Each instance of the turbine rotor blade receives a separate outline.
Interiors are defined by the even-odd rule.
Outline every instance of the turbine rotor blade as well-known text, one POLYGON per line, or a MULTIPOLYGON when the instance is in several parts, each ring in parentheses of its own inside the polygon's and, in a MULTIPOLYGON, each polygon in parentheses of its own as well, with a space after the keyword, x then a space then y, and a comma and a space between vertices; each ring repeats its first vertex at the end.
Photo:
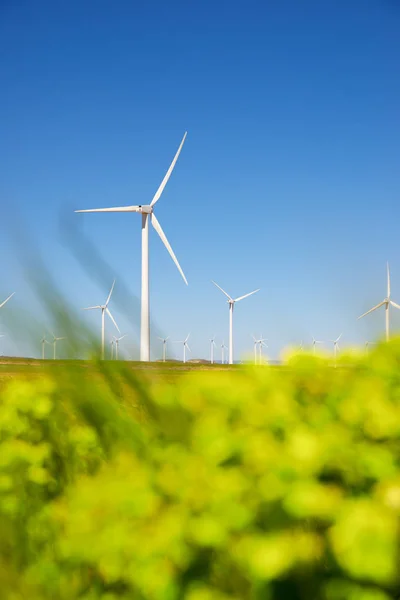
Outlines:
POLYGON ((247 294, 242 296, 235 299, 234 301, 237 302, 245 298, 254 294, 260 290, 260 288, 258 289, 253 291, 247 294))
POLYGON ((104 310, 106 310, 106 312, 114 324, 117 329, 119 333, 121 333, 117 324, 114 318, 108 308, 108 307, 104 310))
POLYGON ((386 304, 386 301, 383 301, 377 305, 366 312, 359 317, 357 318, 360 319, 367 315, 376 310, 382 306, 386 304))
POLYGON ((188 344, 186 342, 186 347, 189 351, 190 353, 191 351, 191 350, 188 344))
POLYGON ((115 284, 115 280, 114 280, 110 291, 105 304, 105 307, 107 307, 111 297, 115 284))
POLYGON ((84 310, 89 310, 100 309, 103 307, 99 305, 98 306, 94 306, 83 308, 81 309, 84 310))
POLYGON ((394 307, 398 309, 400 309, 400 305, 399 305, 393 301, 390 301, 390 304, 394 307))
POLYGON ((163 231, 159 222, 153 213, 151 213, 151 222, 154 228, 157 232, 163 242, 180 273, 187 286, 188 283, 181 267, 163 231))
POLYGON ((134 205, 132 206, 119 207, 103 208, 88 209, 80 210, 76 210, 73 212, 78 213, 83 213, 106 212, 140 212, 141 207, 138 205, 134 205))
POLYGON ((224 290, 218 285, 215 281, 211 280, 214 285, 227 296, 229 300, 233 301, 233 298, 224 290))
POLYGON ((1 308, 12 298, 15 293, 14 291, 9 297, 0 304, 0 308, 1 308))
POLYGON ((185 132, 184 136, 173 160, 169 168, 153 198, 149 206, 154 206, 159 199, 171 175, 179 156, 186 138, 188 132, 185 132))

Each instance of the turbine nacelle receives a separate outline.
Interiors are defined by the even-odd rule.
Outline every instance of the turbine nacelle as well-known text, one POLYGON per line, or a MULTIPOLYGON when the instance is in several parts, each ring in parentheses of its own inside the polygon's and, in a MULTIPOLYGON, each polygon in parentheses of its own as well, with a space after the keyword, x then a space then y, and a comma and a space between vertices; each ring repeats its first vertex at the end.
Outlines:
POLYGON ((139 205, 137 208, 137 212, 145 214, 151 214, 153 211, 153 207, 150 205, 139 205))

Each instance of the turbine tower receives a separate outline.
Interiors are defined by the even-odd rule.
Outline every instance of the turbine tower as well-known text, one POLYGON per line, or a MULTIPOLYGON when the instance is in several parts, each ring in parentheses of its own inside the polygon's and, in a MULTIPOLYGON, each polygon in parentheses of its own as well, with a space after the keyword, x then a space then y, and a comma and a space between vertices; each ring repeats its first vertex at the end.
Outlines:
POLYGON ((166 347, 167 341, 169 338, 170 337, 164 338, 158 337, 159 340, 162 341, 163 345, 163 362, 167 361, 166 360, 166 347))
POLYGON ((213 364, 214 364, 214 346, 216 349, 215 338, 216 337, 215 335, 209 340, 210 342, 210 363, 213 364))
POLYGON ((188 133, 186 131, 175 156, 165 176, 151 202, 149 205, 138 205, 97 209, 93 209, 79 210, 74 212, 134 212, 142 214, 142 271, 141 294, 141 327, 140 350, 140 361, 150 361, 150 320, 149 297, 149 220, 161 239, 184 280, 187 286, 187 280, 171 247, 154 213, 154 207, 161 196, 164 189, 171 175, 179 156, 188 133))
POLYGON ((45 358, 45 344, 48 343, 49 343, 46 338, 44 334, 41 340, 42 354, 42 360, 46 359, 45 358))
POLYGON ((110 341, 111 349, 111 360, 113 360, 114 356, 114 347, 115 341, 114 343, 114 339, 113 337, 110 341))
POLYGON ((85 308, 82 310, 92 310, 101 309, 101 319, 102 317, 101 326, 101 357, 104 361, 104 355, 105 351, 104 347, 105 341, 104 343, 105 337, 105 312, 108 315, 114 324, 120 334, 118 326, 108 307, 109 302, 115 285, 115 279, 114 281, 106 301, 104 305, 98 305, 85 308))
POLYGON ((253 291, 249 293, 238 298, 234 299, 215 282, 213 280, 212 282, 215 286, 223 292, 228 299, 229 309, 229 364, 233 364, 233 311, 235 303, 245 298, 254 294, 260 290, 258 289, 253 291))
POLYGON ((400 310, 400 305, 391 300, 391 287, 390 276, 389 263, 387 263, 387 295, 385 299, 380 303, 361 315, 358 319, 360 319, 372 312, 376 310, 382 306, 385 306, 385 312, 386 334, 386 341, 389 341, 389 309, 390 305, 400 310))
POLYGON ((188 341, 190 334, 189 332, 185 340, 179 341, 174 342, 177 343, 183 343, 183 363, 186 363, 186 350, 187 348, 190 353, 191 351, 191 350, 187 342, 189 342, 188 341))

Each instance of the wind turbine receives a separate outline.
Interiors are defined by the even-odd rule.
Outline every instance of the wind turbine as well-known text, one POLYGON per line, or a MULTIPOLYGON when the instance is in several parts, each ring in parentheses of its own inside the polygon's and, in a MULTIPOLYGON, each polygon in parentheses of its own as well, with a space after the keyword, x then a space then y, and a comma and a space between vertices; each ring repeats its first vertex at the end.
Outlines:
POLYGON ((191 352, 188 342, 187 344, 190 334, 189 332, 185 340, 179 341, 174 342, 177 343, 183 343, 183 363, 186 363, 186 348, 191 352))
POLYGON ((367 341, 366 340, 365 346, 365 350, 368 355, 369 350, 369 346, 371 345, 375 345, 375 342, 367 341))
POLYGON ((111 360, 113 360, 114 356, 114 347, 115 341, 114 343, 114 339, 113 337, 110 341, 111 349, 111 360))
POLYGON ((259 364, 263 363, 262 362, 262 349, 263 347, 267 348, 268 346, 264 343, 268 340, 261 337, 262 338, 258 340, 259 348, 259 364))
POLYGON ((318 344, 322 344, 325 342, 321 341, 316 340, 313 336, 312 340, 313 338, 313 352, 315 355, 316 351, 316 345, 318 344))
POLYGON ((126 334, 118 338, 114 336, 115 344, 115 359, 118 360, 119 358, 119 342, 126 337, 126 334))
POLYGON ((249 293, 238 298, 234 299, 215 282, 213 280, 212 282, 215 286, 223 292, 228 299, 229 309, 230 314, 229 315, 229 364, 233 364, 233 311, 235 303, 249 296, 250 296, 259 291, 259 289, 253 291, 249 293))
POLYGON ((55 361, 56 357, 56 345, 57 341, 63 340, 67 338, 63 337, 56 337, 53 332, 52 336, 53 334, 53 358, 55 361))
POLYGON ((158 337, 159 340, 162 341, 163 345, 163 362, 167 361, 166 360, 166 344, 169 337, 165 338, 158 337))
POLYGON ((135 205, 131 206, 96 209, 79 210, 74 212, 134 212, 142 214, 142 261, 141 304, 141 324, 140 361, 150 361, 150 319, 149 296, 149 218, 151 223, 163 242, 184 280, 187 286, 187 280, 169 243, 154 213, 154 207, 161 196, 164 189, 171 175, 179 156, 186 138, 188 132, 185 132, 182 141, 172 162, 158 189, 149 205, 135 205))
POLYGON ((213 364, 214 364, 214 346, 216 349, 215 338, 216 337, 215 335, 209 340, 210 342, 210 363, 213 364))
POLYGON ((386 341, 389 341, 389 306, 391 305, 396 308, 400 310, 400 305, 391 300, 391 287, 390 276, 389 263, 387 263, 387 297, 380 303, 363 314, 357 319, 360 319, 379 308, 382 306, 385 306, 386 335, 386 341))
POLYGON ((114 281, 106 301, 104 305, 98 305, 85 308, 82 310, 90 310, 101 309, 102 324, 101 335, 101 357, 104 361, 104 349, 105 327, 105 312, 108 315, 114 324, 120 334, 118 326, 108 307, 109 302, 115 285, 115 279, 114 281))
POLYGON ((225 364, 225 352, 224 352, 227 347, 224 342, 221 344, 222 358, 222 364, 225 364))
POLYGON ((0 308, 1 308, 14 296, 15 292, 14 292, 0 304, 0 308))
POLYGON ((334 356, 335 364, 336 366, 337 352, 339 348, 339 343, 338 343, 341 337, 342 337, 342 332, 336 340, 330 340, 330 342, 332 342, 334 346, 334 356))
POLYGON ((41 340, 42 352, 42 360, 46 359, 45 358, 45 344, 48 343, 49 343, 46 338, 44 334, 41 340))

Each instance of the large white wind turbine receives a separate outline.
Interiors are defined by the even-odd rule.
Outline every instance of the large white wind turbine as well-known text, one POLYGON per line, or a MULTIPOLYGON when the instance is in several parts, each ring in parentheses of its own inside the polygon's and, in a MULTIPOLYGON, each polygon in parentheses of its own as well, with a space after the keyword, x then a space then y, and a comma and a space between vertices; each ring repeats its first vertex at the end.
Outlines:
POLYGON ((235 303, 245 298, 254 294, 260 290, 258 289, 253 291, 249 293, 238 298, 234 299, 215 282, 213 280, 212 282, 215 286, 223 292, 228 299, 229 309, 229 364, 233 364, 233 311, 235 303))
POLYGON ((191 350, 188 344, 188 340, 190 335, 190 332, 185 339, 186 340, 176 341, 176 343, 182 343, 183 345, 183 363, 186 363, 186 350, 187 348, 190 353, 191 351, 191 350))
POLYGON ((163 342, 163 362, 167 361, 166 360, 166 347, 167 341, 169 338, 170 337, 164 338, 159 337, 158 339, 163 342))
POLYGON ((0 308, 1 308, 14 296, 15 292, 14 292, 0 304, 0 308))
POLYGON ((115 279, 114 281, 106 301, 104 305, 98 305, 85 308, 82 310, 93 310, 100 309, 101 311, 102 322, 101 335, 101 356, 104 361, 104 351, 105 329, 105 312, 108 315, 114 324, 120 334, 118 326, 108 307, 109 302, 115 285, 115 279))
POLYGON ((175 156, 165 176, 151 202, 149 205, 139 205, 98 209, 93 209, 79 210, 74 212, 132 212, 141 213, 142 217, 142 273, 141 296, 141 324, 140 361, 150 361, 150 320, 149 297, 149 218, 154 228, 160 237, 177 267, 185 282, 187 284, 186 278, 170 245, 154 213, 154 206, 159 199, 171 175, 183 146, 187 135, 186 131, 175 156))
POLYGON ((389 341, 389 309, 390 305, 400 310, 400 305, 391 300, 391 289, 390 274, 389 265, 387 262, 387 297, 380 303, 361 315, 358 319, 360 319, 379 308, 382 306, 385 306, 386 335, 386 341, 389 341))

